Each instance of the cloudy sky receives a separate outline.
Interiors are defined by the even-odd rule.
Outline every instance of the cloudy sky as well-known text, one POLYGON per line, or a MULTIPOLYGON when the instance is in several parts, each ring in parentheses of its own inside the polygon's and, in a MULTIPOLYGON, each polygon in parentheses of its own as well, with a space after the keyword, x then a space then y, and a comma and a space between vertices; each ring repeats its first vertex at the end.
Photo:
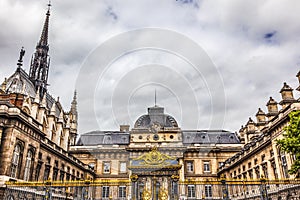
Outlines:
MULTIPOLYGON (((69 110, 74 90, 78 90, 79 122, 79 132, 83 133, 92 130, 117 130, 119 124, 129 124, 133 126, 136 119, 147 112, 147 107, 155 105, 155 90, 157 105, 165 107, 165 112, 173 116, 183 129, 224 129, 237 132, 241 125, 245 124, 249 117, 253 117, 260 106, 266 112, 265 105, 271 95, 279 102, 281 100, 279 91, 285 81, 294 89, 299 85, 295 76, 300 68, 300 1, 260 0, 239 1, 235 0, 126 0, 90 0, 86 1, 72 0, 52 0, 49 38, 51 63, 49 79, 49 91, 55 97, 59 96, 65 110, 69 110)), ((47 8, 47 0, 0 0, 0 78, 1 82, 15 71, 20 48, 25 47, 24 69, 28 72, 30 59, 41 32, 47 8)), ((299 99, 299 92, 294 91, 294 96, 299 99)))

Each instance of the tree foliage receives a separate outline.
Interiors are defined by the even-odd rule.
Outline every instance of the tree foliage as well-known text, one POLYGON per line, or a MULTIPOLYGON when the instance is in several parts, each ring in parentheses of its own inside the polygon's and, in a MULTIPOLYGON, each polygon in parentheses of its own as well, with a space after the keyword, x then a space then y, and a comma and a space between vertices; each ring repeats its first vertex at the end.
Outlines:
POLYGON ((300 111, 294 111, 289 114, 290 122, 289 120, 289 125, 284 128, 285 132, 283 135, 285 137, 282 139, 277 140, 277 144, 279 144, 282 150, 293 155, 295 155, 295 160, 291 167, 289 171, 290 174, 297 174, 300 170, 300 111))

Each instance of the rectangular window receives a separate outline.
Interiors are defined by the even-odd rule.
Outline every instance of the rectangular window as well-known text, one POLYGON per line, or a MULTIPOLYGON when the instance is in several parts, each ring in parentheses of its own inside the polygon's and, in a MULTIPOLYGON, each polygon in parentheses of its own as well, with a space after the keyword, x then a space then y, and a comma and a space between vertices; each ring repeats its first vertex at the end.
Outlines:
POLYGON ((102 198, 109 198, 109 186, 103 186, 102 189, 102 198))
POLYGON ((119 169, 120 173, 126 173, 127 171, 127 163, 125 162, 120 162, 120 171, 119 169))
POLYGON ((205 185, 205 197, 207 198, 211 198, 212 196, 212 186, 210 185, 205 185))
POLYGON ((281 153, 281 160, 283 169, 283 173, 285 178, 289 178, 288 169, 286 157, 284 153, 281 153))
POLYGON ((111 163, 109 162, 104 162, 103 165, 103 173, 110 173, 111 167, 111 163))
POLYGON ((205 161, 204 164, 204 172, 210 172, 210 162, 209 161, 205 161))
POLYGON ((194 162, 192 161, 186 161, 186 172, 191 173, 195 172, 194 171, 194 162))
POLYGON ((119 198, 126 198, 126 186, 119 186, 119 198))
POLYGON ((195 198, 195 185, 189 185, 187 186, 188 192, 188 198, 195 198))

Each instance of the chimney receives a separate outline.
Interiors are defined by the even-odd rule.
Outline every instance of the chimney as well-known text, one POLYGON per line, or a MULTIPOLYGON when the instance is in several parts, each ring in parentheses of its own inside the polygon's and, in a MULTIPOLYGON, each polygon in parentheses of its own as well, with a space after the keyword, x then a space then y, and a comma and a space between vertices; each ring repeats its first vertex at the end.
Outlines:
POLYGON ((268 121, 270 121, 276 114, 277 116, 278 110, 278 106, 276 101, 271 97, 270 98, 266 105, 268 110, 268 113, 265 115, 268 117, 268 121))
POLYGON ((262 128, 263 128, 266 123, 266 114, 260 109, 262 108, 259 108, 257 114, 256 112, 256 117, 257 123, 256 123, 260 131, 262 128))
POLYGON ((130 127, 130 125, 120 125, 120 131, 123 132, 128 132, 130 127))
POLYGON ((255 124, 253 120, 250 118, 252 117, 250 117, 246 125, 247 130, 246 130, 248 135, 249 134, 256 132, 255 131, 255 124))
POLYGON ((294 102, 295 102, 295 100, 293 96, 293 89, 288 85, 287 84, 285 81, 284 84, 281 90, 280 91, 282 98, 282 99, 279 104, 282 106, 282 109, 286 108, 288 105, 294 102))

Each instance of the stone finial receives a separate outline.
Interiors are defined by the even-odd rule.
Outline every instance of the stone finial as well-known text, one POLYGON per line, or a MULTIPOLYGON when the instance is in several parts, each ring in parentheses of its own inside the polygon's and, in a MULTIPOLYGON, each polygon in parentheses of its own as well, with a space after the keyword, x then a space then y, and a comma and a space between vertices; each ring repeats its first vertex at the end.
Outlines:
POLYGON ((6 77, 1 85, 1 89, 4 93, 6 91, 7 85, 7 79, 6 77))

